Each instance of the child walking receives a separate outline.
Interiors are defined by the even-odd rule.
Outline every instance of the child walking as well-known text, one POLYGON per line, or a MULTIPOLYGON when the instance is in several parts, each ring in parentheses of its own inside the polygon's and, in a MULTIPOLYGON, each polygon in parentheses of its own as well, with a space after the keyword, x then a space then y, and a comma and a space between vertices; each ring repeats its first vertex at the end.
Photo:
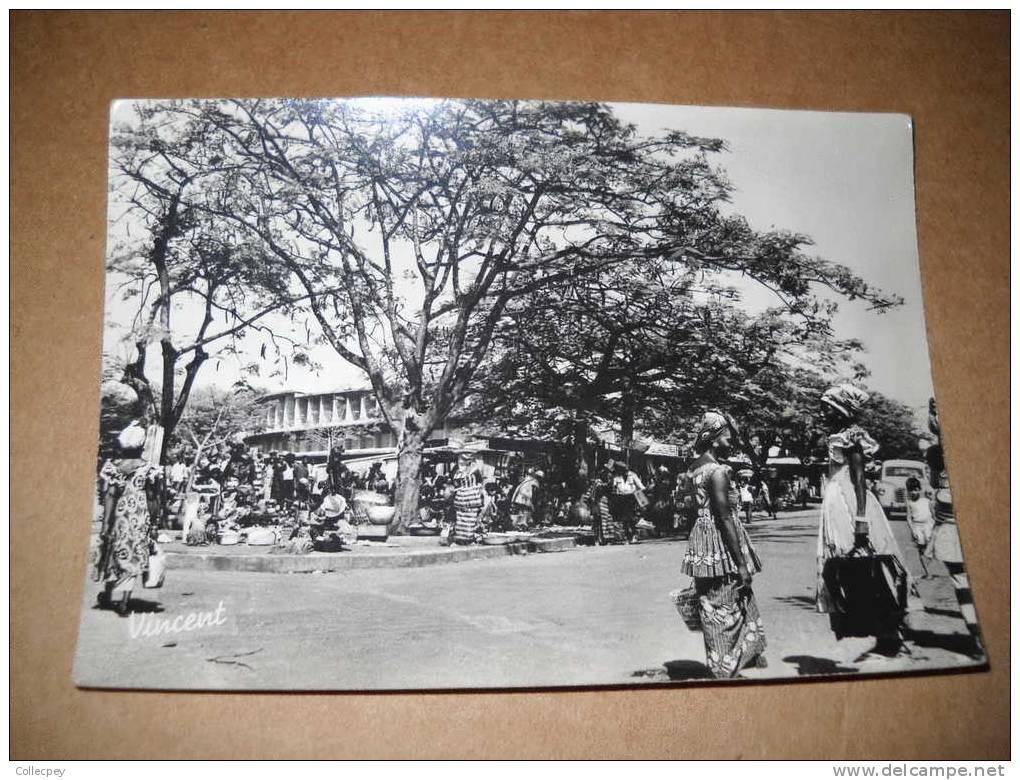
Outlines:
POLYGON ((935 520, 932 513, 931 502, 927 497, 923 496, 920 480, 915 477, 909 477, 906 482, 907 498, 906 504, 907 512, 907 519, 913 540, 918 550, 924 580, 931 577, 927 565, 927 561, 932 559, 931 540, 935 525, 935 520))

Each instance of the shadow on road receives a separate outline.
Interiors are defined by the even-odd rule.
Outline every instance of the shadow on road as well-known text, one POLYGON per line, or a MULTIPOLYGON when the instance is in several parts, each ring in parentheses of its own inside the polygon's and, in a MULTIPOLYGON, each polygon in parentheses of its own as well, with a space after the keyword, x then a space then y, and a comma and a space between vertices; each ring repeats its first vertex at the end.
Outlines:
POLYGON ((131 598, 129 604, 131 611, 137 613, 160 613, 164 611, 164 607, 158 602, 131 598))
POLYGON ((704 663, 686 659, 682 660, 667 661, 660 667, 638 670, 631 673, 631 677, 663 681, 681 681, 713 679, 711 672, 704 663))
POLYGON ((906 640, 920 647, 931 648, 937 648, 973 658, 983 658, 983 654, 976 648, 973 638, 968 634, 937 633, 929 630, 919 630, 907 629, 903 632, 906 640))
POLYGON ((782 658, 784 662, 796 665, 798 675, 830 675, 852 673, 858 672, 858 668, 843 666, 833 659, 816 657, 808 655, 793 655, 782 658))
POLYGON ((809 611, 816 612, 816 598, 809 596, 784 596, 775 598, 775 601, 809 611))
MULTIPOLYGON (((164 607, 158 602, 131 598, 129 602, 130 613, 160 613, 164 611, 164 607)), ((97 603, 92 606, 92 610, 113 611, 113 607, 97 603)))
POLYGON ((711 679, 712 675, 707 666, 703 663, 691 660, 675 660, 664 663, 664 668, 669 679, 675 681, 695 679, 711 679))
POLYGON ((924 611, 928 614, 963 619, 963 615, 959 610, 943 609, 935 607, 925 606, 924 611))

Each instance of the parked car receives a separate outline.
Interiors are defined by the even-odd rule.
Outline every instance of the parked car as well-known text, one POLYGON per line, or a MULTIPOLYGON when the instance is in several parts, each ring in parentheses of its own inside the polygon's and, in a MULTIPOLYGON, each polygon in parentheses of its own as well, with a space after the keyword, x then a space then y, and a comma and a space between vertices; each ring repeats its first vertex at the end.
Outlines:
POLYGON ((932 494, 928 477, 928 470, 926 464, 921 461, 895 459, 886 461, 882 464, 875 491, 881 505, 887 514, 906 514, 906 482, 909 477, 916 477, 921 483, 924 494, 930 498, 932 494))

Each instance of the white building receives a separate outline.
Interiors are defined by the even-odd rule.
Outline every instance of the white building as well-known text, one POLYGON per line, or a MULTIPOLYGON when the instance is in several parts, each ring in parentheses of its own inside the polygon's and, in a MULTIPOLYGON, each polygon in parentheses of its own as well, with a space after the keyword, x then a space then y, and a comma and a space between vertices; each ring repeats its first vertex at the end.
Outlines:
MULTIPOLYGON (((395 454, 397 441, 382 417, 377 401, 369 385, 345 387, 329 391, 287 389, 269 394, 260 399, 263 410, 259 418, 260 426, 245 439, 249 445, 261 451, 293 452, 315 458, 324 458, 333 444, 342 443, 350 458, 391 456, 395 454)), ((447 438, 444 429, 433 432, 433 439, 440 440, 447 438)))

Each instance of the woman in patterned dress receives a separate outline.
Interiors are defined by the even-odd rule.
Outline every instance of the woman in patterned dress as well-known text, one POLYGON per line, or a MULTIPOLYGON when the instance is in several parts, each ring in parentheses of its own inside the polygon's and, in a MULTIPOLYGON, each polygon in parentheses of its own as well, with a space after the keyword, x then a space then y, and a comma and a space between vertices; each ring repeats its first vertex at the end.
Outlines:
POLYGON ((681 570, 694 578, 709 670, 715 678, 733 678, 748 666, 765 666, 764 653, 766 642, 761 616, 751 587, 753 574, 761 571, 761 564, 742 525, 737 518, 737 500, 729 468, 718 461, 729 451, 732 431, 729 421, 719 412, 707 412, 702 420, 695 446, 698 457, 689 467, 689 475, 697 491, 697 517, 690 535, 681 570))
POLYGON ((452 538, 453 543, 464 545, 475 543, 485 537, 485 529, 480 516, 486 501, 483 479, 474 467, 475 451, 464 449, 458 453, 458 469, 454 477, 453 505, 455 516, 452 538))
POLYGON ((105 587, 98 600, 101 607, 114 609, 122 617, 129 615, 131 593, 148 567, 152 529, 158 513, 158 486, 159 470, 141 459, 146 430, 136 423, 132 423, 118 437, 121 458, 106 462, 100 473, 101 491, 103 496, 104 512, 99 554, 93 578, 104 583, 105 587))
POLYGON ((624 532, 623 525, 614 518, 610 506, 610 496, 612 489, 612 461, 601 468, 593 481, 589 493, 592 512, 592 520, 595 539, 597 544, 624 543, 624 532))
MULTIPOLYGON (((843 616, 837 610, 836 604, 825 583, 823 573, 825 562, 831 558, 849 556, 855 549, 871 547, 877 555, 894 555, 902 564, 903 558, 887 518, 876 496, 866 488, 865 467, 867 461, 880 447, 857 422, 861 410, 868 397, 866 392, 848 383, 827 388, 821 399, 828 429, 829 477, 823 492, 817 555, 817 580, 816 601, 818 611, 830 614, 830 625, 838 640, 846 636, 843 616)), ((863 659, 872 655, 892 657, 909 652, 903 646, 901 627, 904 615, 900 614, 876 639, 876 645, 863 659)))

